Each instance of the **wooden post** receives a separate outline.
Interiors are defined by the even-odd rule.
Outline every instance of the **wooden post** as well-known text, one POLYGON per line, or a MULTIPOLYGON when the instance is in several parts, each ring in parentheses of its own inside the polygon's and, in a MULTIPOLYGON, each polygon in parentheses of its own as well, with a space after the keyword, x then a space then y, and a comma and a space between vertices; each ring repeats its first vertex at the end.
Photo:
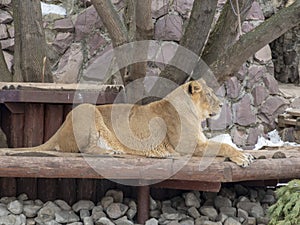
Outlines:
POLYGON ((149 218, 149 210, 150 192, 150 187, 146 185, 147 186, 139 186, 138 189, 138 195, 137 199, 138 205, 138 209, 137 222, 140 224, 145 224, 145 223, 149 218))

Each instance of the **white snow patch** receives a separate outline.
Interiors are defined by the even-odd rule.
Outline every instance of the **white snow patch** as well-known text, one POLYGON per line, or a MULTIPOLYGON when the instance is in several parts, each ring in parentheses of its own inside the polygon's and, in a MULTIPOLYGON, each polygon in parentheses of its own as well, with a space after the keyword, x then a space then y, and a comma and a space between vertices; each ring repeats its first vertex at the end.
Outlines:
POLYGON ((41 2, 41 8, 43 17, 44 15, 53 14, 57 14, 62 16, 66 16, 67 12, 66 14, 66 9, 60 6, 52 4, 48 4, 48 3, 41 2))
POLYGON ((228 134, 220 134, 222 135, 218 135, 210 139, 210 140, 220 143, 225 143, 232 146, 233 147, 239 150, 243 150, 237 146, 237 145, 233 143, 231 136, 228 134))

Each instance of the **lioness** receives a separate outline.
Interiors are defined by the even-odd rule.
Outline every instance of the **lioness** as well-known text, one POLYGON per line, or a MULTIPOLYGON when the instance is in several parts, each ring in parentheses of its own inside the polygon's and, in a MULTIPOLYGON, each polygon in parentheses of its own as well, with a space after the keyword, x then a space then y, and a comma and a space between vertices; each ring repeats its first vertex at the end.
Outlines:
POLYGON ((119 104, 94 106, 90 104, 82 104, 74 108, 67 116, 65 121, 56 133, 45 143, 36 147, 15 149, 19 151, 27 152, 32 151, 54 151, 74 153, 80 152, 102 154, 125 154, 140 155, 150 157, 159 157, 163 158, 175 155, 190 154, 197 156, 207 155, 214 156, 217 149, 217 156, 227 157, 238 165, 245 167, 249 165, 254 157, 236 149, 227 144, 222 144, 207 140, 202 131, 201 122, 206 119, 216 117, 220 112, 222 104, 210 88, 206 84, 202 79, 198 81, 192 81, 182 85, 167 95, 164 99, 145 105, 119 104))

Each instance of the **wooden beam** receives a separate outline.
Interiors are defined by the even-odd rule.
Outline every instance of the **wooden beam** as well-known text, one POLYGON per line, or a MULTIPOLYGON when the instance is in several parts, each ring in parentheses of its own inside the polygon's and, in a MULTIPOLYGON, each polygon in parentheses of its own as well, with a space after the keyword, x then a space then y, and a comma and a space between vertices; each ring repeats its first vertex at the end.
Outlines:
POLYGON ((157 188, 166 188, 170 189, 187 190, 195 190, 202 191, 215 192, 219 192, 219 191, 221 187, 221 182, 212 182, 198 181, 194 181, 176 180, 166 180, 159 183, 153 185, 150 187, 157 188))

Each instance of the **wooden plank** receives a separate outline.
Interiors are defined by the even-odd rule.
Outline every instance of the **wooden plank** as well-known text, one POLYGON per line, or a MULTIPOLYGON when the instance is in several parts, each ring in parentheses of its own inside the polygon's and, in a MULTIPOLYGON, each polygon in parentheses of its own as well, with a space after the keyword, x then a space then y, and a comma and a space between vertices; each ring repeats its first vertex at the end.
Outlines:
POLYGON ((37 186, 38 188, 37 192, 38 198, 44 202, 48 201, 52 201, 56 199, 57 198, 56 193, 57 195, 57 183, 56 179, 41 178, 37 180, 37 186))
POLYGON ((293 116, 300 117, 300 109, 292 108, 291 109, 287 109, 286 112, 288 114, 293 116))
POLYGON ((97 200, 96 197, 96 189, 97 191, 96 185, 97 183, 95 179, 77 179, 77 200, 81 200, 83 199, 90 200, 95 202, 97 200))
POLYGON ((263 159, 255 160, 248 168, 242 168, 231 162, 213 162, 204 170, 199 170, 199 162, 200 158, 194 157, 180 170, 174 170, 176 167, 176 160, 168 159, 132 158, 113 158, 91 157, 87 163, 87 158, 75 157, 35 157, 13 156, 0 156, 0 177, 28 177, 51 178, 74 178, 117 179, 138 179, 148 181, 161 179, 163 176, 170 180, 194 180, 210 182, 231 182, 251 180, 286 179, 300 177, 300 158, 268 159, 263 159), (161 164, 166 166, 160 168, 154 167, 149 170, 146 177, 141 165, 161 164), (97 173, 94 168, 102 170, 106 173, 97 173), (167 176, 173 173, 173 176, 167 176), (170 172, 168 168, 172 168, 170 172))
POLYGON ((7 197, 12 196, 12 197, 17 195, 17 192, 16 187, 17 189, 16 179, 14 178, 7 178, 3 177, 5 178, 0 178, 0 197, 9 196, 7 197))
POLYGON ((39 145, 43 143, 44 131, 44 105, 42 104, 26 104, 25 107, 25 115, 24 136, 24 146, 27 147, 35 146, 39 145))
POLYGON ((53 136, 53 135, 59 128, 63 122, 64 117, 63 119, 64 114, 63 109, 63 105, 50 104, 46 104, 45 107, 45 117, 44 136, 44 140, 42 141, 46 142, 49 138, 53 136))
POLYGON ((64 179, 57 179, 57 198, 65 201, 70 205, 74 204, 76 202, 77 196, 76 190, 77 188, 76 183, 76 179, 62 178, 64 179))
POLYGON ((193 181, 173 180, 166 180, 159 183, 153 185, 150 187, 159 188, 177 189, 180 190, 194 190, 210 192, 219 192, 219 191, 221 187, 221 183, 219 182, 213 182, 197 181, 193 181))
POLYGON ((37 179, 35 178, 18 178, 17 181, 17 193, 18 195, 24 193, 26 193, 28 195, 29 199, 37 199, 37 179))

